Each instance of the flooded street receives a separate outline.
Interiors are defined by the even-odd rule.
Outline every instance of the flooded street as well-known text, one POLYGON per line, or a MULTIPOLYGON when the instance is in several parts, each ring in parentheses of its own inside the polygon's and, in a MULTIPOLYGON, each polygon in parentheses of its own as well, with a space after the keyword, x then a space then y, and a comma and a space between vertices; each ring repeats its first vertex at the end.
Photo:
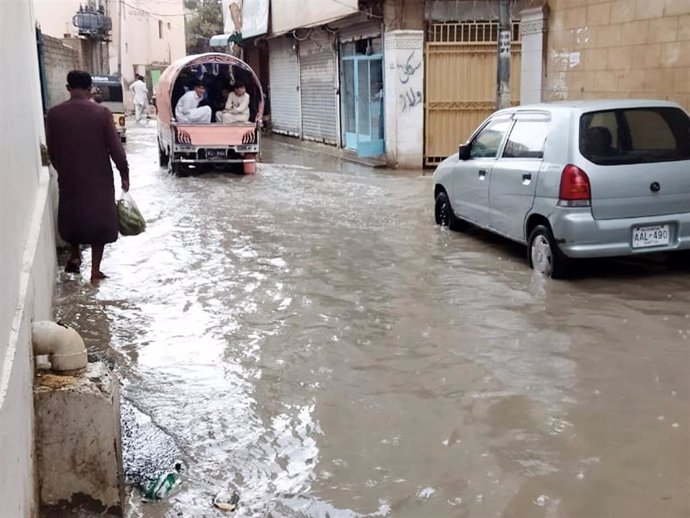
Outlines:
MULTIPOLYGON (((690 274, 668 269, 662 261, 601 261, 585 267, 582 277, 569 282, 551 282, 533 274, 526 264, 524 249, 478 231, 454 233, 433 225, 432 176, 370 169, 303 151, 292 145, 268 141, 258 175, 249 177, 215 174, 176 179, 159 170, 154 125, 129 132, 132 194, 149 222, 146 233, 107 246, 102 270, 111 277, 94 289, 86 278, 60 273, 56 304, 57 317, 81 332, 91 352, 111 363, 121 378, 123 399, 168 438, 185 467, 182 489, 162 503, 144 504, 133 489, 130 516, 342 518, 369 517, 555 518, 686 517, 690 511, 690 274), (227 487, 238 490, 241 505, 234 515, 213 508, 213 495, 227 487)), ((124 453, 128 459, 151 455, 145 440, 124 453)))

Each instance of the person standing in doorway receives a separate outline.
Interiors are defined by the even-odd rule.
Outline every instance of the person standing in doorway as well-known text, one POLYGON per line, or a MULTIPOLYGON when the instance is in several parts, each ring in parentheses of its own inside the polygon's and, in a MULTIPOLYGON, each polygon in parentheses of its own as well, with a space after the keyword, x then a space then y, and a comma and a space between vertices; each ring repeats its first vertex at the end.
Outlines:
POLYGON ((142 75, 136 75, 136 79, 130 86, 130 91, 133 95, 133 102, 135 109, 135 119, 137 123, 140 123, 142 119, 146 120, 146 113, 148 102, 148 90, 142 75))
POLYGON ((100 269, 105 245, 116 241, 118 236, 118 227, 111 157, 120 172, 122 191, 129 191, 129 169, 125 153, 114 125, 111 112, 105 107, 90 100, 92 79, 89 73, 82 71, 71 71, 67 76, 67 87, 71 99, 51 108, 47 115, 46 126, 47 147, 51 161, 57 172, 59 192, 58 229, 62 237, 70 246, 70 256, 65 267, 66 272, 79 273, 81 264, 80 244, 90 244, 92 252, 91 282, 96 284, 106 277, 100 269))

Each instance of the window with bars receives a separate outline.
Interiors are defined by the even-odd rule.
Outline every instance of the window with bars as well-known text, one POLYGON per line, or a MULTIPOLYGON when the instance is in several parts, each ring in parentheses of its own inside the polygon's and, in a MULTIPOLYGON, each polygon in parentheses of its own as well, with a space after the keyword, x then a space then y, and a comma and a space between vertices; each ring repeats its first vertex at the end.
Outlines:
MULTIPOLYGON (((429 24, 428 28, 427 41, 431 43, 496 43, 498 40, 498 23, 494 21, 473 21, 471 22, 453 22, 435 23, 429 24)), ((512 32, 511 37, 512 41, 520 41, 520 26, 519 21, 512 22, 512 32)))

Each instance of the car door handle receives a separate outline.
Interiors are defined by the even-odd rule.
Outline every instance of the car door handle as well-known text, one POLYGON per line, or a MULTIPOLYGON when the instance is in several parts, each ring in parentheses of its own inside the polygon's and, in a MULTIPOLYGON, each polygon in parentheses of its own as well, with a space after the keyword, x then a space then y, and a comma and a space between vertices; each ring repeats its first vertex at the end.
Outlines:
POLYGON ((478 176, 479 180, 485 180, 487 172, 485 171, 487 170, 479 170, 478 172, 478 176))
POLYGON ((523 185, 527 185, 531 184, 531 181, 532 177, 531 173, 523 173, 522 176, 522 181, 523 185))

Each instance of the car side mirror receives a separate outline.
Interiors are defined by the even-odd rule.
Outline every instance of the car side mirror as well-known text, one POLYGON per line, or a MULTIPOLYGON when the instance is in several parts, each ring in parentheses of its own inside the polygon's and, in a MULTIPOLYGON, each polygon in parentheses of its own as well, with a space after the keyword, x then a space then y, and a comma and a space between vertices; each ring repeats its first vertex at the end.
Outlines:
POLYGON ((471 158, 471 150, 470 145, 466 144, 463 144, 459 146, 459 150, 458 157, 460 160, 467 160, 471 158))

